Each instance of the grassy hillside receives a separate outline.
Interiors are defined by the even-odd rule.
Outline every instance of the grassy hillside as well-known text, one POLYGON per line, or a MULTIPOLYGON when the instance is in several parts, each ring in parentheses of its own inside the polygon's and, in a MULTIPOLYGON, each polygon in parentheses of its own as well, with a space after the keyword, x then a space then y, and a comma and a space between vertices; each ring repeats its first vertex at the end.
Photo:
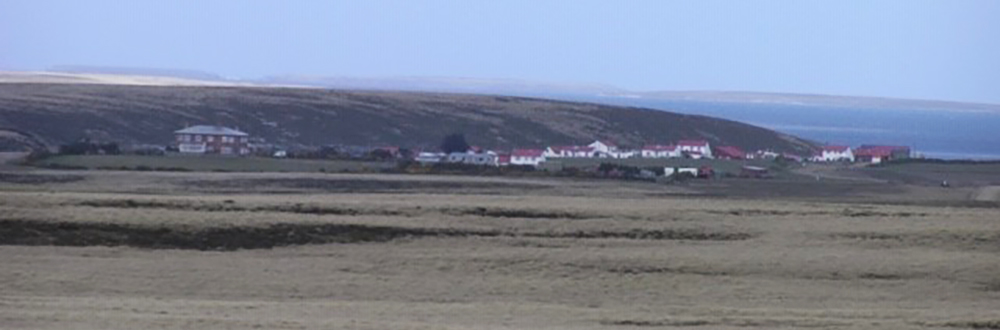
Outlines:
POLYGON ((251 157, 174 156, 164 157, 121 155, 110 156, 86 155, 68 155, 52 157, 38 161, 38 165, 46 167, 80 169, 140 169, 178 171, 212 171, 235 172, 326 172, 359 171, 389 169, 395 168, 395 163, 387 162, 373 162, 330 160, 282 159, 251 157))
POLYGON ((166 144, 172 141, 172 131, 194 124, 219 124, 236 127, 268 142, 286 145, 323 145, 327 144, 424 146, 436 146, 444 134, 463 132, 471 144, 489 147, 539 147, 547 145, 587 143, 595 139, 609 139, 624 145, 637 146, 648 143, 667 143, 680 139, 702 138, 716 144, 734 145, 751 150, 766 148, 804 154, 812 147, 808 142, 769 130, 736 122, 703 116, 685 115, 654 110, 514 97, 425 93, 348 91, 286 88, 133 86, 68 84, 0 84, 0 129, 23 140, 51 146, 86 138, 124 143, 166 144))

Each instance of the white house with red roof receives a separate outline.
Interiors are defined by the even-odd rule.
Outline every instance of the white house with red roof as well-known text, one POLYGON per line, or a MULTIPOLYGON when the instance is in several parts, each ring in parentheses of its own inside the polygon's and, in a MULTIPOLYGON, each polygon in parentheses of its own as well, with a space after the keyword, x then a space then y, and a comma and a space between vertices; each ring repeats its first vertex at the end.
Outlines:
POLYGON ((689 155, 693 158, 712 158, 712 151, 709 142, 704 140, 682 140, 677 142, 678 149, 681 153, 689 155))
POLYGON ((591 146, 550 146, 545 151, 543 155, 547 158, 595 158, 598 152, 591 146))
POLYGON ((910 158, 911 154, 911 148, 904 146, 892 146, 870 145, 862 145, 854 151, 855 160, 859 162, 866 162, 875 164, 890 160, 910 158))
POLYGON ((644 145, 640 151, 641 157, 646 158, 673 158, 682 156, 680 150, 677 145, 670 144, 672 145, 644 145))
POLYGON ((853 162, 855 158, 854 152, 852 150, 849 146, 831 145, 823 146, 817 154, 813 158, 814 161, 821 162, 848 161, 853 162))
POLYGON ((510 165, 524 165, 537 166, 541 163, 545 161, 545 150, 535 149, 514 149, 510 156, 510 165))
POLYGON ((179 152, 184 153, 236 155, 246 155, 250 153, 248 141, 249 135, 241 131, 227 127, 204 125, 195 125, 174 132, 179 152))

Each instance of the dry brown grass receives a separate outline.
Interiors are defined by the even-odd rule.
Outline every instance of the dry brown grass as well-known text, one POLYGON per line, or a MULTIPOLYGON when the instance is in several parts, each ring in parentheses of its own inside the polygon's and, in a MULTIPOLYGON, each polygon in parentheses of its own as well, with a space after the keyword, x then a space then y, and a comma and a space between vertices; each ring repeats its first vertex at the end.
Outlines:
POLYGON ((918 329, 950 328, 991 329, 1000 318, 1000 225, 1000 209, 897 205, 791 200, 702 198, 683 188, 613 182, 417 176, 75 172, 83 181, 0 185, 0 241, 8 245, 0 246, 0 322, 4 327, 41 329, 324 328, 363 329, 623 329, 688 328, 711 329, 783 328, 918 329), (370 183, 358 192, 286 186, 281 194, 269 193, 274 187, 243 186, 218 190, 190 182, 269 179, 350 180, 370 183), (222 237, 241 244, 212 245, 222 237), (687 197, 661 197, 664 190, 687 197))

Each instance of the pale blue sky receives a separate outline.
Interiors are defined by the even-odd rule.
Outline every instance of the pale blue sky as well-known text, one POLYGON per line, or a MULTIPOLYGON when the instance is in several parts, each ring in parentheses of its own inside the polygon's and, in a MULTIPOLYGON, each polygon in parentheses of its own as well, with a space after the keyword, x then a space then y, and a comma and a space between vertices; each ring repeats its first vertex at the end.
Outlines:
POLYGON ((927 0, 733 1, 607 0, 485 0, 443 1, 403 0, 310 1, 302 0, 0 0, 0 69, 39 70, 56 65, 97 65, 204 70, 230 77, 251 78, 282 74, 305 74, 360 77, 421 76, 508 78, 534 81, 608 84, 634 90, 725 90, 814 93, 936 99, 1000 103, 1000 1, 927 0))

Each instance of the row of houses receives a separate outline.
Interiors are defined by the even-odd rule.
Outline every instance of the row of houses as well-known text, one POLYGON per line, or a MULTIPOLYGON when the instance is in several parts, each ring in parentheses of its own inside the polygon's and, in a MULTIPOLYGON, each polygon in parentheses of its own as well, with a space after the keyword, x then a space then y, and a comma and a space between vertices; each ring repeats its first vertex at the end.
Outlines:
POLYGON ((638 150, 624 149, 609 141, 598 140, 588 145, 551 146, 543 150, 538 150, 547 158, 613 158, 617 159, 632 158, 670 158, 688 156, 692 158, 713 158, 712 149, 708 141, 700 140, 682 140, 670 145, 647 145, 638 150))
POLYGON ((904 146, 866 145, 862 145, 856 148, 848 146, 834 145, 829 145, 823 147, 811 160, 818 162, 850 162, 869 163, 876 164, 892 160, 911 158, 911 148, 904 146))
MULTIPOLYGON (((748 153, 735 146, 718 146, 713 148, 706 140, 680 140, 673 144, 663 145, 656 144, 646 145, 639 149, 626 149, 606 140, 598 140, 586 145, 574 145, 550 146, 544 149, 515 149, 510 152, 487 151, 476 148, 467 152, 447 154, 422 152, 416 155, 415 160, 424 163, 448 162, 481 165, 520 165, 537 166, 548 159, 573 158, 610 158, 615 159, 638 158, 712 158, 737 160, 742 159, 762 159, 784 157, 801 162, 801 157, 764 150, 748 153)), ((249 134, 235 129, 220 126, 198 125, 175 131, 175 139, 179 151, 183 153, 219 154, 230 155, 246 155, 250 153, 249 134)), ((854 148, 849 146, 829 145, 823 147, 810 160, 820 162, 851 162, 878 163, 898 159, 911 158, 910 147, 900 146, 864 145, 854 148)), ((398 147, 391 150, 398 153, 398 147)))
MULTIPOLYGON (((734 146, 724 146, 712 147, 707 140, 681 140, 673 144, 663 145, 658 144, 646 145, 639 149, 625 149, 610 141, 598 140, 586 145, 574 145, 550 146, 544 149, 515 149, 509 152, 497 152, 473 148, 467 152, 447 154, 430 152, 418 152, 414 159, 422 163, 437 163, 442 162, 500 166, 505 165, 518 165, 537 166, 549 159, 572 158, 611 158, 615 159, 636 158, 705 158, 738 159, 775 158, 779 154, 768 151, 760 151, 753 153, 747 153, 734 146)), ((249 134, 232 128, 209 125, 196 125, 175 131, 175 142, 180 153, 238 155, 246 155, 252 153, 249 134)), ((384 149, 397 156, 399 147, 375 148, 384 149)), ((276 157, 284 156, 283 151, 277 151, 276 157)))
POLYGON ((415 157, 416 161, 423 163, 437 163, 442 162, 497 166, 512 165, 536 166, 550 159, 595 158, 625 159, 630 158, 694 158, 745 159, 761 155, 762 152, 748 154, 736 147, 731 146, 713 147, 707 141, 699 140, 682 140, 670 145, 647 145, 639 149, 624 149, 611 142, 598 140, 588 145, 577 145, 551 146, 544 149, 514 149, 508 153, 504 152, 485 151, 473 149, 467 152, 459 152, 448 154, 428 152, 421 152, 415 157))

